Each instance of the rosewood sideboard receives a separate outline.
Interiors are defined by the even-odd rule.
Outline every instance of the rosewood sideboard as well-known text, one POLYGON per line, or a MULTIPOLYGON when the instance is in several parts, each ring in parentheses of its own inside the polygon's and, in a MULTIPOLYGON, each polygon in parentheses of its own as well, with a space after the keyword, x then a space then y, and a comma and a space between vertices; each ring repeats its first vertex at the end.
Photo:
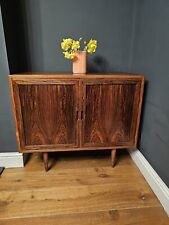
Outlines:
POLYGON ((112 158, 112 167, 115 163, 116 149, 127 148, 136 148, 137 142, 141 110, 144 84, 144 76, 140 75, 108 75, 104 74, 100 75, 85 75, 41 74, 18 74, 14 75, 9 75, 9 79, 16 130, 16 135, 19 151, 23 153, 41 152, 43 155, 44 165, 47 172, 48 168, 48 152, 59 151, 98 150, 110 149, 112 158))

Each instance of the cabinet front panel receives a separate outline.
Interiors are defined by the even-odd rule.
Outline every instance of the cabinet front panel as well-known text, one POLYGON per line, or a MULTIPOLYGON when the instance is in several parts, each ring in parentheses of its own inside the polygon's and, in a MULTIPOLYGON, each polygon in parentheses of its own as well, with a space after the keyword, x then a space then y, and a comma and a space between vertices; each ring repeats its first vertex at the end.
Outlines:
POLYGON ((140 84, 135 82, 129 83, 122 82, 118 84, 118 82, 108 81, 103 83, 89 83, 85 85, 84 92, 84 104, 83 133, 83 146, 120 146, 130 146, 134 145, 135 139, 136 127, 139 104, 140 84))
POLYGON ((23 130, 24 135, 25 141, 24 139, 25 146, 37 146, 44 145, 49 146, 51 145, 57 148, 57 147, 66 145, 76 146, 77 142, 76 133, 77 133, 76 108, 77 107, 76 96, 77 92, 75 84, 18 84, 18 92, 20 104, 22 120, 22 124, 23 130))

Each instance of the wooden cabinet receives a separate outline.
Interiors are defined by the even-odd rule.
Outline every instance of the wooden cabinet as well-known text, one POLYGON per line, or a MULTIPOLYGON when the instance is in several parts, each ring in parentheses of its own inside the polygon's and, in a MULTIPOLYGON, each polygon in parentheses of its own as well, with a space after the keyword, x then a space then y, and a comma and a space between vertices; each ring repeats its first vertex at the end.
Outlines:
POLYGON ((46 171, 48 169, 47 164, 47 152, 54 151, 85 150, 101 149, 99 150, 112 149, 112 163, 114 166, 116 149, 119 148, 135 148, 137 144, 137 140, 140 117, 143 91, 144 81, 144 76, 136 75, 67 75, 58 74, 56 75, 35 74, 25 74, 21 75, 10 75, 9 77, 16 129, 16 135, 20 152, 43 152, 46 171))

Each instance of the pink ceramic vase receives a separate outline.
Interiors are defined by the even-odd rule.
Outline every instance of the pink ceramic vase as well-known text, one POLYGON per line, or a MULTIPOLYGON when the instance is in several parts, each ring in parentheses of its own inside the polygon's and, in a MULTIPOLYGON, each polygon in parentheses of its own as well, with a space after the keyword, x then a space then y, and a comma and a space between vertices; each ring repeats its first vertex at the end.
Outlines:
POLYGON ((75 56, 73 60, 73 74, 86 74, 86 60, 87 56, 86 51, 77 51, 76 53, 75 51, 75 56))

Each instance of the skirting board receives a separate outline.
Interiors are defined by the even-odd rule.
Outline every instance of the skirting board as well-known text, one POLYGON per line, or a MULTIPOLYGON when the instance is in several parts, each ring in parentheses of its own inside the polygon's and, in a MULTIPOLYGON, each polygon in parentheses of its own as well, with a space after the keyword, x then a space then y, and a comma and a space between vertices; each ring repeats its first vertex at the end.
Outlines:
POLYGON ((139 169, 143 175, 153 191, 161 203, 168 216, 169 216, 169 189, 165 183, 162 180, 149 163, 138 149, 136 150, 130 150, 130 149, 128 150, 132 159, 139 169))
POLYGON ((6 153, 0 153, 0 167, 10 168, 19 167, 24 167, 23 156, 23 154, 18 152, 8 152, 6 153))

